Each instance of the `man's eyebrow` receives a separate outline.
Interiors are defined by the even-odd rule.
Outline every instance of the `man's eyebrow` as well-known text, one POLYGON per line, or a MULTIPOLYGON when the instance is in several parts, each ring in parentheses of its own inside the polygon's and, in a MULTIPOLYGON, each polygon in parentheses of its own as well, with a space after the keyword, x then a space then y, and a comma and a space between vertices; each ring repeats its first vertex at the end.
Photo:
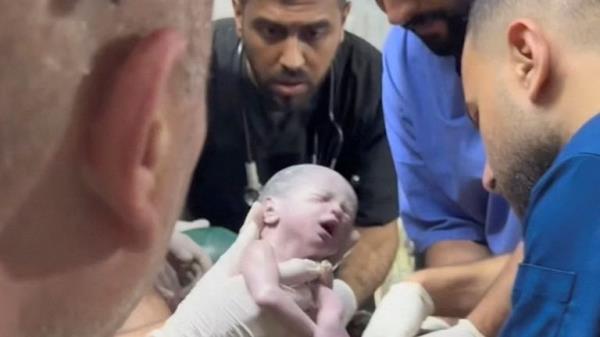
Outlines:
POLYGON ((318 20, 320 21, 311 22, 303 24, 304 27, 317 28, 325 28, 330 26, 331 25, 329 21, 327 20, 318 20))
POLYGON ((323 19, 310 22, 295 23, 293 22, 289 23, 285 23, 277 21, 275 21, 265 17, 258 17, 253 20, 253 25, 269 25, 283 28, 290 27, 288 26, 294 27, 294 26, 303 28, 307 27, 314 28, 325 28, 331 26, 330 20, 323 19))
POLYGON ((257 17, 252 21, 254 25, 258 25, 260 26, 264 25, 268 25, 280 27, 285 27, 285 25, 281 23, 274 21, 265 17, 257 17))

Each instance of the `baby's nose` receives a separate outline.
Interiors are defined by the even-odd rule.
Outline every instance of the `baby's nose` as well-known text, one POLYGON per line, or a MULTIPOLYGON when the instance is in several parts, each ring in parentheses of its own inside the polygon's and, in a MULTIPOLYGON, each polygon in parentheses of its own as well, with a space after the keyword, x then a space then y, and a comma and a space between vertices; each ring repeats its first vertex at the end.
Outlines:
POLYGON ((344 214, 344 212, 340 203, 336 202, 332 202, 331 205, 331 211, 335 216, 340 221, 344 214))

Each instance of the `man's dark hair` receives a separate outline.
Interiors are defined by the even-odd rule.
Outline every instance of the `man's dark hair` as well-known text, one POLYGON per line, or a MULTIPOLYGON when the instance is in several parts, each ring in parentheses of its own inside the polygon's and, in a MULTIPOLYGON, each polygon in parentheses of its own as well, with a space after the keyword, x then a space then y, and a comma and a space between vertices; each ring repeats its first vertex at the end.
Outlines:
MULTIPOLYGON (((342 7, 349 3, 351 1, 349 0, 338 0, 339 5, 342 7)), ((236 0, 238 1, 243 5, 245 5, 246 4, 248 0, 236 0)), ((293 0, 289 0, 286 2, 290 2, 293 0)))

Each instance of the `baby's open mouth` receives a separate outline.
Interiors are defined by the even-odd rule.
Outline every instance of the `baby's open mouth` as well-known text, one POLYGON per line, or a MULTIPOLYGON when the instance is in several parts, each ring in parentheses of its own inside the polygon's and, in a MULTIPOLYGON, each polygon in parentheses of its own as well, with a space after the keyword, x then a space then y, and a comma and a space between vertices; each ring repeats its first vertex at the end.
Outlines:
POLYGON ((333 237, 335 230, 339 223, 337 220, 333 219, 325 221, 324 221, 320 223, 321 227, 331 236, 333 237))

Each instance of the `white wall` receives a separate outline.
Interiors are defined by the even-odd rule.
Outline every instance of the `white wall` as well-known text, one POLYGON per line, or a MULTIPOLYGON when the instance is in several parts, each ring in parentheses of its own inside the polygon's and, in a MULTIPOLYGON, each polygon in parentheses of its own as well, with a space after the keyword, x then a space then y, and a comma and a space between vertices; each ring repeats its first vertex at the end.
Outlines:
MULTIPOLYGON (((389 26, 385 16, 376 5, 375 0, 352 0, 352 10, 348 19, 346 26, 348 30, 364 38, 378 48, 382 48, 389 26)), ((219 18, 232 16, 231 0, 214 0, 214 19, 219 18)))

